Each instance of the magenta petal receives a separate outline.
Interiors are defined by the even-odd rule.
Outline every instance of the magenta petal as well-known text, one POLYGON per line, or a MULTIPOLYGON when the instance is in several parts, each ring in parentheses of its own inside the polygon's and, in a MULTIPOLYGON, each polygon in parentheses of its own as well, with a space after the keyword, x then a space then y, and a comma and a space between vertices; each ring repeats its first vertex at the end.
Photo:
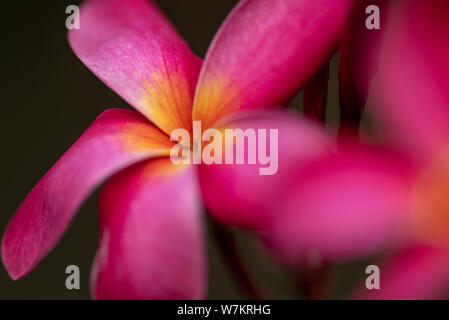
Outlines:
POLYGON ((193 118, 211 124, 222 116, 238 109, 259 107, 269 105, 282 105, 295 95, 298 89, 304 85, 319 69, 324 62, 329 58, 336 46, 345 22, 355 0, 299 0, 295 1, 275 0, 245 0, 240 2, 227 18, 216 35, 207 53, 201 72, 195 97, 193 118))
POLYGON ((173 129, 191 127, 191 119, 193 96, 202 60, 195 56, 184 41, 158 8, 151 1, 143 0, 87 0, 81 8, 81 26, 79 30, 70 30, 69 35, 69 41, 73 49, 82 62, 110 87, 165 132, 170 134, 173 129))
POLYGON ((376 95, 377 101, 375 109, 387 123, 389 131, 397 135, 398 140, 409 149, 424 157, 441 151, 441 147, 446 147, 449 141, 449 58, 449 42, 447 36, 449 32, 449 20, 446 15, 449 10, 449 2, 445 0, 431 0, 427 1, 411 0, 409 1, 395 1, 389 16, 389 21, 380 61, 376 95))
POLYGON ((150 124, 149 121, 135 111, 128 110, 112 109, 101 114, 86 131, 46 174, 31 191, 16 212, 5 231, 2 242, 2 257, 5 267, 13 279, 21 278, 31 271, 45 256, 52 249, 64 232, 83 200, 107 177, 121 169, 143 159, 162 154, 168 154, 171 146, 166 135, 161 131, 150 124))
POLYGON ((323 259, 344 259, 369 253, 401 235, 400 228, 408 208, 408 200, 409 196, 407 163, 401 158, 358 147, 352 151, 347 150, 312 163, 296 176, 296 184, 289 192, 284 204, 279 207, 277 219, 271 232, 267 232, 264 236, 268 245, 281 257, 291 263, 303 263, 311 256, 318 256, 323 259))
MULTIPOLYGON (((277 172, 272 175, 260 175, 260 169, 268 165, 252 164, 223 164, 201 165, 199 169, 200 184, 202 188, 203 198, 210 213, 214 218, 225 224, 259 230, 263 230, 272 223, 273 215, 277 215, 283 197, 294 177, 294 173, 302 168, 305 164, 322 156, 332 151, 333 141, 325 133, 319 125, 299 117, 295 114, 285 111, 251 111, 237 114, 225 124, 223 128, 255 129, 266 129, 268 137, 270 128, 278 130, 278 161, 277 172)), ((268 138, 266 146, 270 145, 268 138)), ((249 158, 246 152, 245 159, 249 158)))
POLYGON ((447 248, 440 248, 423 245, 412 245, 396 255, 386 263, 380 266, 380 290, 372 290, 362 289, 357 296, 360 299, 387 299, 391 300, 404 299, 410 300, 423 299, 438 299, 443 298, 449 287, 449 253, 447 248))
POLYGON ((191 166, 179 168, 174 166, 169 159, 158 159, 140 164, 121 172, 110 180, 103 189, 100 201, 100 217, 101 231, 100 242, 92 273, 93 297, 99 299, 204 299, 207 286, 206 256, 203 235, 202 210, 197 182, 195 167, 191 166))

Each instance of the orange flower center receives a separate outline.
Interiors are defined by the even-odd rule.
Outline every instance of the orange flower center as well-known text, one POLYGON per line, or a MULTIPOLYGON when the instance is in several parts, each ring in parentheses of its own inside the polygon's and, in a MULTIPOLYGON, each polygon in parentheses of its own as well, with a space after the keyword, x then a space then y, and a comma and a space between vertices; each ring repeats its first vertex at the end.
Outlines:
POLYGON ((413 231, 421 238, 426 241, 435 242, 443 244, 446 243, 449 245, 449 152, 446 152, 433 163, 429 168, 419 179, 416 185, 413 199, 412 222, 413 231))

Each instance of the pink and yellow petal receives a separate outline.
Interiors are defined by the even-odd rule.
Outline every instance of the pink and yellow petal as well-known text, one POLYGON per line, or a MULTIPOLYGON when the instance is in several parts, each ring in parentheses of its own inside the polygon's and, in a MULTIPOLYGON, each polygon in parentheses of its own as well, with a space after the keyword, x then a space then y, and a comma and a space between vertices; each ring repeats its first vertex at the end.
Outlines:
POLYGON ((171 145, 167 135, 149 123, 149 121, 135 111, 129 110, 111 109, 100 115, 86 131, 56 163, 34 187, 20 206, 9 223, 2 240, 2 257, 5 267, 13 279, 21 278, 30 272, 48 253, 60 239, 78 209, 86 197, 109 176, 130 165, 147 158, 169 154, 171 145))
POLYGON ((276 0, 242 0, 227 18, 216 35, 207 53, 196 91, 193 114, 193 119, 203 121, 204 127, 208 127, 220 118, 236 110, 271 105, 282 105, 294 96, 298 90, 315 74, 336 48, 337 42, 354 1, 350 0, 327 1, 305 0, 294 1, 276 0))
POLYGON ((194 166, 175 166, 167 159, 158 159, 144 162, 121 172, 108 181, 102 191, 100 202, 100 241, 92 273, 91 281, 94 299, 201 299, 205 298, 207 283, 206 257, 200 195, 194 166))
POLYGON ((169 134, 173 129, 180 128, 190 129, 193 96, 199 71, 201 67, 201 59, 195 56, 167 19, 151 1, 141 0, 113 0, 109 1, 95 0, 87 0, 80 9, 82 13, 82 24, 80 30, 70 30, 69 35, 69 41, 73 49, 82 62, 112 89, 164 131, 169 134))

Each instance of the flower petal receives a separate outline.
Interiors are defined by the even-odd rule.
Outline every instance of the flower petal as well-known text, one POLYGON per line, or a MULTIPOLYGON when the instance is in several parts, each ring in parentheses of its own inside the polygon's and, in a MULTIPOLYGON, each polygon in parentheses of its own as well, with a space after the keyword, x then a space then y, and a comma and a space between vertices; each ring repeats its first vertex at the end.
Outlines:
POLYGON ((300 0, 296 1, 274 0, 242 0, 224 22, 208 50, 195 95, 193 119, 203 121, 203 126, 207 127, 219 118, 236 110, 278 104, 282 105, 294 96, 298 89, 304 85, 320 68, 329 58, 335 48, 342 29, 354 1, 350 0, 337 0, 333 1, 319 0, 300 0))
POLYGON ((85 2, 81 9, 82 22, 79 30, 73 30, 69 32, 69 41, 76 54, 83 62, 90 69, 111 88, 169 135, 174 128, 191 128, 191 116, 193 95, 202 61, 196 57, 168 21, 154 4, 145 0, 113 0, 109 1, 95 0, 90 0, 85 2))
POLYGON ((400 252, 383 265, 380 266, 380 289, 376 290, 372 290, 362 289, 357 296, 360 299, 408 300, 425 299, 436 299, 443 298, 449 287, 449 253, 446 248, 440 248, 417 244, 408 247, 400 252))
POLYGON ((93 296, 98 299, 205 299, 207 273, 200 199, 195 166, 179 167, 172 164, 169 159, 165 158, 139 164, 119 173, 110 180, 103 189, 100 202, 100 217, 101 231, 100 242, 92 273, 93 296))
POLYGON ((376 109, 388 125, 389 132, 396 134, 402 144, 419 155, 424 156, 440 151, 441 147, 449 145, 449 69, 449 42, 447 36, 449 29, 449 21, 446 16, 449 9, 449 2, 444 0, 432 0, 428 1, 412 0, 394 2, 386 32, 386 37, 381 54, 379 69, 379 74, 376 81, 376 109))
POLYGON ((171 144, 167 135, 150 124, 148 120, 136 112, 131 110, 112 109, 101 114, 86 131, 56 163, 30 192, 13 217, 8 226, 2 240, 2 257, 4 265, 12 278, 17 279, 26 275, 39 263, 54 246, 61 237, 83 200, 107 177, 123 168, 146 158, 169 153, 171 144))
POLYGON ((316 161, 305 167, 296 177, 296 184, 285 198, 285 202, 278 210, 278 215, 272 230, 264 235, 268 246, 283 259, 292 264, 305 263, 310 256, 318 256, 325 260, 343 259, 368 253, 396 237, 400 236, 399 228, 407 212, 409 192, 407 163, 397 156, 385 154, 360 146, 332 154, 322 160, 316 161))
MULTIPOLYGON (((323 131, 319 125, 298 117, 294 114, 286 111, 265 111, 240 112, 227 120, 222 126, 228 129, 255 129, 258 136, 260 129, 266 129, 267 152, 270 156, 270 163, 261 165, 259 155, 257 155, 256 164, 248 164, 248 160, 243 164, 221 164, 201 165, 199 169, 200 184, 202 188, 203 198, 212 216, 223 223, 258 230, 262 230, 272 223, 273 215, 277 214, 277 208, 282 201, 282 197, 292 181, 295 172, 308 162, 321 157, 332 150, 332 141, 323 131), (269 138, 271 130, 278 130, 278 146, 276 155, 273 143, 269 138), (261 175, 260 169, 272 166, 273 175, 261 175)), ((250 146, 245 149, 245 159, 247 159, 250 146)), ((259 151, 259 145, 252 152, 259 151)), ((257 143, 264 141, 258 137, 257 143)))

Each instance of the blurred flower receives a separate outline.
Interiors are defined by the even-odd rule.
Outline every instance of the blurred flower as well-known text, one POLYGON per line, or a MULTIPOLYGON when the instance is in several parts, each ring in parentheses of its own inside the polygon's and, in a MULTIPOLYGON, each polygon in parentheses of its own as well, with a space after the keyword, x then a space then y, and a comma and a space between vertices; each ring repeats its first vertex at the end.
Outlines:
POLYGON ((410 234, 412 242, 397 257, 393 257, 384 268, 384 287, 377 294, 371 293, 373 298, 430 298, 441 297, 449 288, 449 132, 449 21, 446 16, 449 11, 449 2, 442 0, 421 1, 413 0, 396 3, 392 8, 380 57, 379 74, 375 80, 373 96, 375 109, 373 111, 383 123, 385 133, 397 147, 407 154, 414 168, 414 176, 408 182, 411 187, 409 214, 403 228, 410 234))
MULTIPOLYGON (((279 211, 281 218, 266 237, 269 245, 280 255, 294 263, 305 263, 311 255, 331 260, 359 257, 383 248, 388 248, 389 259, 381 269, 381 290, 364 291, 358 297, 389 299, 412 299, 440 297, 449 287, 449 56, 449 21, 447 17, 449 2, 442 0, 423 1, 411 0, 392 2, 386 23, 381 24, 382 34, 380 52, 376 49, 379 43, 356 38, 352 42, 364 48, 355 48, 356 52, 370 52, 352 60, 352 77, 357 82, 345 93, 354 97, 352 107, 362 106, 368 96, 368 82, 372 81, 372 112, 383 126, 381 132, 389 146, 384 149, 353 144, 344 146, 335 154, 304 169, 298 176, 296 185, 279 211), (377 51, 380 55, 375 58, 370 50, 377 51), (372 79, 372 70, 378 69, 377 75, 372 79)), ((347 67, 350 63, 346 59, 342 64, 347 67)), ((347 52, 344 57, 353 55, 347 52)))
POLYGON ((328 141, 315 126, 274 111, 266 113, 250 113, 225 121, 224 117, 239 110, 283 104, 316 72, 332 53, 353 0, 325 1, 246 0, 240 3, 228 17, 218 32, 207 54, 203 65, 153 4, 142 0, 91 0, 81 7, 81 29, 69 32, 70 44, 82 62, 111 88, 139 111, 112 109, 101 114, 87 130, 35 186, 10 221, 2 242, 2 260, 12 279, 18 279, 29 273, 58 242, 81 204, 92 191, 111 176, 100 195, 100 241, 92 272, 93 297, 110 298, 196 299, 206 297, 206 267, 197 168, 204 199, 212 214, 222 221, 255 227, 269 220, 263 213, 270 214, 280 192, 284 177, 289 175, 289 165, 299 166, 302 160, 328 150, 328 141), (262 178, 249 166, 235 166, 236 172, 224 175, 216 166, 174 166, 168 158, 172 145, 168 136, 174 128, 191 130, 192 120, 200 120, 205 129, 219 120, 231 127, 274 128, 279 130, 280 173, 262 178), (292 151, 292 139, 296 148, 292 151), (289 158, 293 152, 295 160, 289 158), (220 193, 225 188, 228 192, 220 193))

